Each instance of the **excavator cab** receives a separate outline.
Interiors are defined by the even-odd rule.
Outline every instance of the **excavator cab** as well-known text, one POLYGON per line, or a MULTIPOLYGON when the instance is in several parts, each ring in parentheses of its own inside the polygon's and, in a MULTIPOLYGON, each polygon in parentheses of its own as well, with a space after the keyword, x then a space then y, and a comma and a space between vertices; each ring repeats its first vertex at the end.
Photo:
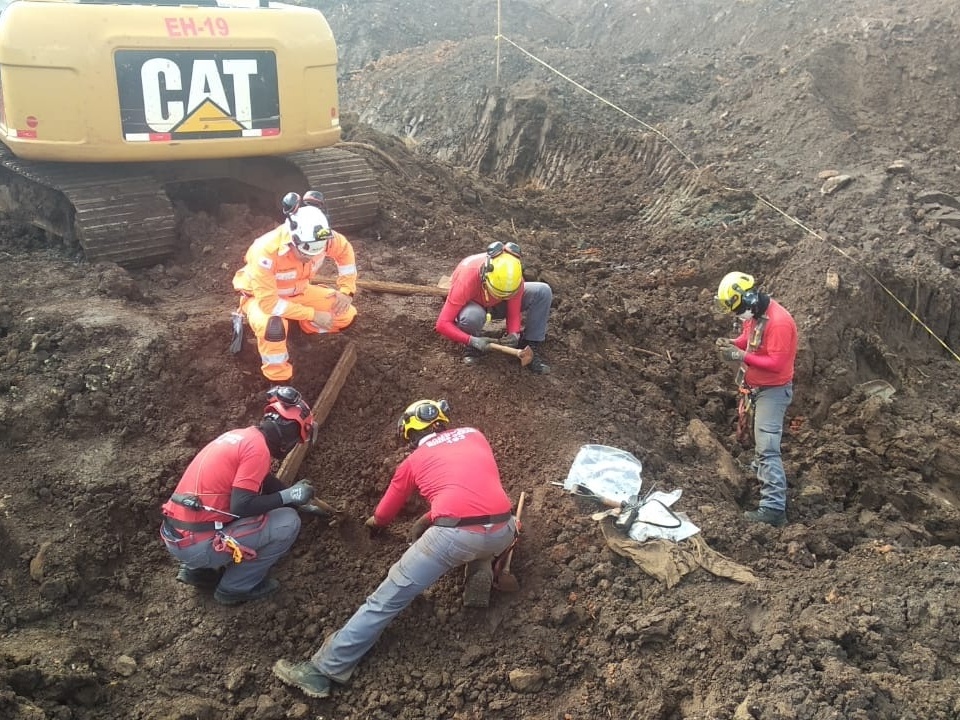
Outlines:
POLYGON ((378 206, 374 177, 361 157, 333 147, 341 140, 337 80, 337 48, 327 21, 319 10, 263 0, 126 0, 11 0, 0 13, 0 212, 23 219, 82 248, 88 261, 108 260, 131 266, 151 264, 170 255, 178 244, 171 192, 225 181, 254 188, 276 208, 284 191, 321 187, 338 229, 351 231, 374 222, 378 206))

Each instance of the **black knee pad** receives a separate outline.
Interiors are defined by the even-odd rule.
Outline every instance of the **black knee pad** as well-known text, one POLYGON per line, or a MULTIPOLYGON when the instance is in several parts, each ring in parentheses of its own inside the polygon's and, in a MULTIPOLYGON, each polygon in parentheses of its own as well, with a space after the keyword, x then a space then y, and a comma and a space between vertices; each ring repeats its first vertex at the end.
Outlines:
POLYGON ((282 318, 278 317, 270 317, 267 323, 264 337, 266 341, 275 342, 285 341, 286 337, 286 334, 282 318))

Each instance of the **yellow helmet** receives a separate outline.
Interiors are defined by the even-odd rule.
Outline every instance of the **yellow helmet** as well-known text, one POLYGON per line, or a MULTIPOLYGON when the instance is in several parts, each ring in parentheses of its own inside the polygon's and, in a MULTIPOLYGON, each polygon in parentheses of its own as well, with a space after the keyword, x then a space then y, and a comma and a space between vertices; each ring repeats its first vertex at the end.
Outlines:
POLYGON ((722 279, 718 288, 716 299, 718 305, 723 312, 739 314, 747 309, 752 309, 759 298, 754 277, 743 272, 735 271, 729 273, 722 279))
MULTIPOLYGON (((507 249, 500 243, 493 243, 487 251, 488 256, 485 263, 481 268, 481 277, 484 287, 490 294, 499 299, 505 300, 513 296, 518 290, 523 280, 522 265, 519 255, 519 247, 516 254, 507 249)), ((518 247, 513 243, 508 243, 514 247, 518 247)))
POLYGON ((408 406, 397 423, 398 438, 403 442, 411 442, 410 433, 424 431, 440 423, 438 430, 449 424, 448 414, 450 410, 449 403, 445 400, 438 401, 425 399, 414 402, 408 406))

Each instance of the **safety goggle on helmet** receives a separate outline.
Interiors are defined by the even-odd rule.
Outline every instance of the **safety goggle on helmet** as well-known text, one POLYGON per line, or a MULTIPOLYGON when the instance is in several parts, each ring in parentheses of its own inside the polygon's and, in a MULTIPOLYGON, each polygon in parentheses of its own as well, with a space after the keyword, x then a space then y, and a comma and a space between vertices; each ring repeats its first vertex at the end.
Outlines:
POLYGON ((317 438, 318 428, 310 407, 303 399, 301 393, 291 386, 278 386, 270 389, 267 394, 268 402, 264 409, 264 418, 275 420, 282 431, 295 425, 299 442, 313 444, 317 438))
POLYGON ((487 247, 487 258, 481 269, 481 279, 486 290, 495 297, 502 300, 508 299, 516 293, 522 283, 523 279, 520 247, 515 243, 494 242, 487 247))
POLYGON ((301 205, 297 211, 289 215, 288 220, 292 240, 298 251, 307 256, 316 256, 322 254, 326 249, 327 244, 333 235, 326 217, 322 210, 311 205, 301 205))
POLYGON ((404 442, 410 442, 410 433, 426 430, 436 423, 449 424, 448 414, 450 410, 450 404, 445 400, 434 401, 425 399, 416 401, 407 407, 398 421, 397 428, 398 438, 404 442))
POLYGON ((755 305, 759 297, 754 277, 743 272, 735 271, 727 274, 721 281, 715 299, 719 308, 724 312, 729 313, 739 314, 755 305))

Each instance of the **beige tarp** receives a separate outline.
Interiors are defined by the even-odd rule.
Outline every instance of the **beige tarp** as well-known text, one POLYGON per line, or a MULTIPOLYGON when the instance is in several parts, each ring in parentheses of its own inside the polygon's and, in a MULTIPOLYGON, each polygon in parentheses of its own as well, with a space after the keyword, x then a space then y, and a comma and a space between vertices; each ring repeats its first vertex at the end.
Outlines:
POLYGON ((669 588, 677 584, 686 574, 700 567, 715 575, 728 578, 741 583, 755 584, 759 579, 748 569, 711 549, 699 534, 677 543, 666 540, 650 540, 638 543, 620 533, 609 518, 605 518, 600 524, 608 546, 619 555, 632 559, 643 571, 664 583, 669 588))

